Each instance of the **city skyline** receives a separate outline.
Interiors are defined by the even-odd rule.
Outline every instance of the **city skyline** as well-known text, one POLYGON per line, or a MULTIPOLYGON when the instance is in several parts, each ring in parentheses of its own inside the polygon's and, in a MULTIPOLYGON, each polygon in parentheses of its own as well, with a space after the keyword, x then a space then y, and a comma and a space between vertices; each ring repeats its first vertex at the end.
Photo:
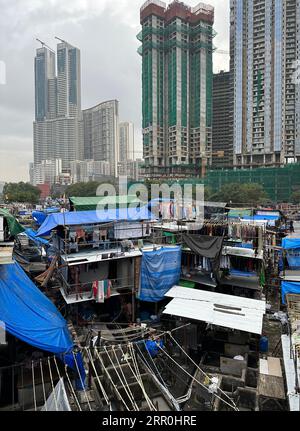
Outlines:
MULTIPOLYGON (((49 7, 40 2, 32 2, 24 17, 20 0, 14 0, 8 5, 0 4, 3 13, 0 18, 0 31, 3 35, 0 40, 6 40, 5 44, 0 42, 0 60, 5 62, 7 71, 7 84, 0 86, 0 181, 29 181, 28 164, 33 160, 32 147, 32 122, 34 118, 34 71, 32 60, 35 51, 39 46, 34 38, 39 37, 54 48, 54 36, 59 35, 81 50, 82 56, 82 109, 116 98, 120 103, 120 121, 132 121, 135 126, 135 139, 137 146, 137 157, 142 157, 141 114, 141 61, 136 52, 139 45, 136 35, 139 30, 139 10, 143 2, 139 1, 106 2, 82 1, 65 2, 64 8, 55 0, 49 7), (109 32, 111 43, 101 44, 109 32), (22 70, 22 80, 18 77, 22 70), (94 44, 95 38, 100 44, 94 44)), ((218 34, 214 43, 219 49, 228 50, 229 44, 229 1, 212 1, 207 2, 216 7, 215 29, 218 34)), ((225 55, 216 55, 214 59, 215 71, 229 69, 229 57, 225 55)), ((195 6, 198 1, 189 1, 188 5, 195 6)))

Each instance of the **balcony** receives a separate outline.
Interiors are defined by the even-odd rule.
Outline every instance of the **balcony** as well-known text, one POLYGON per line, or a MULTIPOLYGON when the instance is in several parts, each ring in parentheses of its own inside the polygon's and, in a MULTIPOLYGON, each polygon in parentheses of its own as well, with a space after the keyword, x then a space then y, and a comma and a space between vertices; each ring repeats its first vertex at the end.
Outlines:
POLYGON ((98 303, 103 303, 107 300, 113 297, 119 296, 126 290, 132 291, 132 294, 135 294, 135 285, 134 281, 132 277, 128 278, 112 279, 106 280, 107 287, 102 290, 99 286, 98 282, 100 281, 96 280, 92 282, 72 284, 65 279, 61 273, 62 287, 59 289, 65 301, 68 305, 77 303, 81 303, 85 302, 94 301, 98 303))

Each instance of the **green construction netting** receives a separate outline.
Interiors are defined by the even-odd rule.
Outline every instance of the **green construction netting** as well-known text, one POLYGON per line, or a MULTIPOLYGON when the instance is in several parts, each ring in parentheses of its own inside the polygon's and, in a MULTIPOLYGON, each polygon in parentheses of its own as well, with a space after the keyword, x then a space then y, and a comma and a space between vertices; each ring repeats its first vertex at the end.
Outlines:
POLYGON ((208 171, 204 182, 206 187, 210 187, 214 191, 219 191, 225 184, 234 183, 252 183, 261 184, 267 193, 270 199, 276 202, 288 201, 290 198, 294 190, 300 187, 300 164, 291 164, 286 166, 277 168, 262 168, 239 170, 218 170, 208 171))

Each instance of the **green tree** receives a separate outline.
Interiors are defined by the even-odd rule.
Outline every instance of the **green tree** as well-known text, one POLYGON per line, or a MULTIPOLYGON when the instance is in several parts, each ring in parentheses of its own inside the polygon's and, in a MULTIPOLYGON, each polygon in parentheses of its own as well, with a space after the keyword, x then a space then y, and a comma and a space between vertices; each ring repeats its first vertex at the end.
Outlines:
POLYGON ((242 204, 248 206, 255 206, 258 204, 265 204, 271 201, 268 196, 260 184, 251 184, 231 183, 229 184, 225 184, 220 190, 220 191, 212 195, 211 195, 210 199, 219 202, 225 202, 235 204, 242 204))
POLYGON ((66 196, 69 197, 91 197, 96 196, 97 188, 102 184, 110 184, 115 185, 115 180, 111 178, 107 179, 103 179, 102 181, 95 181, 84 183, 78 183, 68 186, 65 192, 66 196))
POLYGON ((297 205, 300 204, 300 188, 298 189, 296 189, 292 194, 291 199, 293 203, 297 205))
POLYGON ((18 183, 6 183, 3 189, 3 195, 6 202, 10 202, 29 203, 34 204, 38 203, 40 197, 41 191, 37 188, 28 183, 20 182, 18 183))
POLYGON ((66 190, 66 196, 69 197, 89 197, 96 196, 97 187, 101 184, 97 182, 89 182, 87 183, 77 183, 69 186, 66 190))

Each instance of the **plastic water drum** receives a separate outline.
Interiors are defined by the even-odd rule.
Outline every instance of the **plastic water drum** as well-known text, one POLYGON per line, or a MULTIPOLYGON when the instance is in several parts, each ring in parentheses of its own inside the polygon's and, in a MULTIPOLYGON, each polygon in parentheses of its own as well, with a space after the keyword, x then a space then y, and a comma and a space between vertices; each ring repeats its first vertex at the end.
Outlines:
POLYGON ((259 345, 259 349, 261 353, 267 353, 269 350, 269 341, 267 337, 263 336, 264 337, 261 337, 259 345))

